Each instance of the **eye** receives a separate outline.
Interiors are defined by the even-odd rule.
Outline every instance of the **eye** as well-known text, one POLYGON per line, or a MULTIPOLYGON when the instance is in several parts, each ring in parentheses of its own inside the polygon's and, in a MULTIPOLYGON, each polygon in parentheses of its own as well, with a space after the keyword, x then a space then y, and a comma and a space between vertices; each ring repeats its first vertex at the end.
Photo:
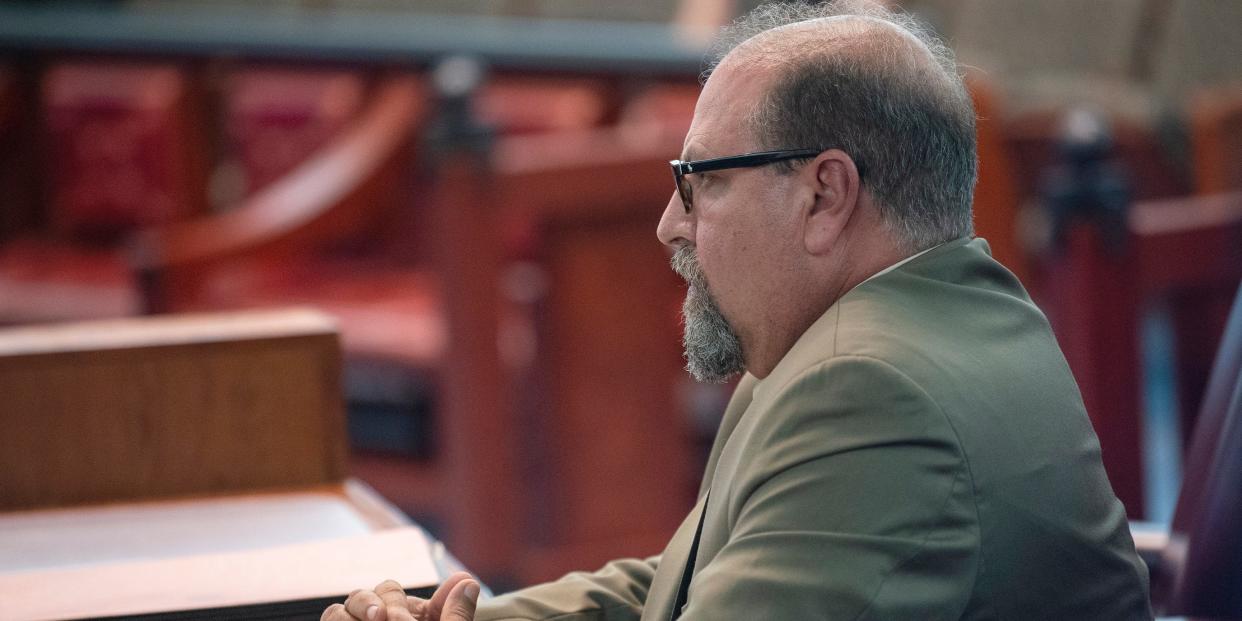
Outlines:
POLYGON ((714 195, 718 195, 726 191, 729 184, 729 176, 713 172, 699 175, 702 178, 698 180, 701 188, 714 195))

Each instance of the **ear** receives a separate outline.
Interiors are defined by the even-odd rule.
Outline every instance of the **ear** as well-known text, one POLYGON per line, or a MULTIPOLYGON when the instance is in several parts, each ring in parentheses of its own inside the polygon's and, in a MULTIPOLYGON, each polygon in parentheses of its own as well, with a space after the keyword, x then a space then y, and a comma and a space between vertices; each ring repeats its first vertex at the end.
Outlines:
POLYGON ((813 202, 805 215, 804 242, 807 251, 816 256, 824 254, 834 247, 858 205, 860 190, 860 182, 857 166, 849 155, 838 149, 832 149, 819 154, 803 171, 804 181, 810 185, 813 193, 813 202))

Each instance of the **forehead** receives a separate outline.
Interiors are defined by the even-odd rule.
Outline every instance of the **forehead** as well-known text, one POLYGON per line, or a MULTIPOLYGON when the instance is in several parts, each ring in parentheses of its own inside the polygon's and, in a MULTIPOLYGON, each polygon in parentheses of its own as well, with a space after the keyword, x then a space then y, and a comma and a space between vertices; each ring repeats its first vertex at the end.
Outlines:
POLYGON ((731 55, 722 62, 706 81, 695 108, 694 118, 687 134, 684 152, 688 159, 699 159, 734 154, 753 147, 755 142, 748 122, 751 114, 762 101, 774 72, 738 61, 731 55))
POLYGON ((697 160, 701 149, 709 149, 709 156, 721 155, 723 151, 737 148, 738 143, 753 148, 755 141, 748 121, 782 71, 810 55, 823 54, 844 54, 857 57, 859 62, 869 62, 877 58, 898 58, 909 65, 904 70, 917 74, 936 74, 936 62, 931 53, 918 38, 898 25, 874 17, 843 15, 798 22, 768 30, 742 43, 723 59, 704 85, 686 141, 686 154, 697 160))

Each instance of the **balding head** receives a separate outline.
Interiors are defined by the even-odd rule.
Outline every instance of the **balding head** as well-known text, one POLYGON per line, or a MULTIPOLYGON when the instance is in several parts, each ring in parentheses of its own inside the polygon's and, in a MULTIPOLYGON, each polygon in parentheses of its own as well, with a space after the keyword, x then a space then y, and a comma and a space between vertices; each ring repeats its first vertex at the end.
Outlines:
POLYGON ((838 147, 850 155, 863 175, 864 188, 873 196, 883 221, 908 251, 920 250, 972 232, 971 202, 976 174, 974 111, 951 52, 910 16, 889 11, 874 2, 840 1, 825 5, 767 4, 735 22, 720 38, 709 73, 717 69, 765 75, 765 94, 745 123, 763 147, 773 149, 838 147))

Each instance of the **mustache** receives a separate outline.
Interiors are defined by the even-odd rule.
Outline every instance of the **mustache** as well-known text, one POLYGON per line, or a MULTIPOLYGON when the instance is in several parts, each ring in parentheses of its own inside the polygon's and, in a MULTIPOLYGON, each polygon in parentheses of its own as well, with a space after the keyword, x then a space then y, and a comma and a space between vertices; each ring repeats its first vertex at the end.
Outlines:
POLYGON ((704 279, 699 265, 694 247, 689 245, 681 245, 674 253, 670 261, 671 267, 674 272, 689 284, 698 286, 704 284, 704 279))

